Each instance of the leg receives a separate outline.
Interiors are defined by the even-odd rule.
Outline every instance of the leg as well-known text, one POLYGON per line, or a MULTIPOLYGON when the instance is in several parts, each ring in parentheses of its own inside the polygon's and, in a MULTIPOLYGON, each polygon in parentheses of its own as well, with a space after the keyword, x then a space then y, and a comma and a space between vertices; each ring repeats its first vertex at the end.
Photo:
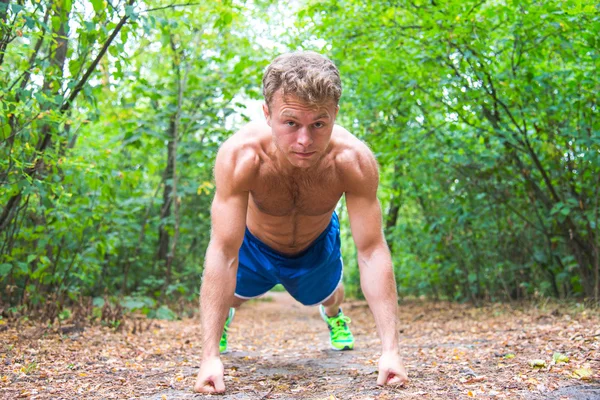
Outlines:
POLYGON ((344 315, 340 307, 341 304, 344 298, 344 288, 341 281, 334 292, 329 298, 322 302, 320 309, 321 316, 326 323, 330 331, 330 337, 331 345, 333 350, 352 350, 354 347, 354 338, 348 326, 351 321, 348 317, 344 315))
POLYGON ((325 300, 322 304, 328 317, 333 317, 337 315, 339 311, 341 305, 344 299, 344 288, 343 283, 340 283, 335 291, 329 298, 325 300))
POLYGON ((230 303, 232 308, 238 308, 249 299, 243 299, 239 297, 235 296, 235 294, 234 293, 233 298, 230 303))
POLYGON ((235 314, 236 309, 240 307, 247 299, 243 299, 238 297, 234 294, 230 301, 229 300, 230 308, 228 311, 227 318, 223 329, 223 333, 221 337, 220 346, 220 353, 224 353, 227 352, 228 341, 227 336, 228 338, 228 333, 229 327, 232 321, 235 314))

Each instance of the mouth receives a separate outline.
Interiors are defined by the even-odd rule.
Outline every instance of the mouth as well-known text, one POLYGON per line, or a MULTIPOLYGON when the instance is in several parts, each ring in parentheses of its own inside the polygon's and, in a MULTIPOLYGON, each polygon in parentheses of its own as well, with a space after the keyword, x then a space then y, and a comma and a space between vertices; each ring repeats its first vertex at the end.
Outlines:
POLYGON ((295 155, 300 158, 308 158, 315 154, 316 152, 312 151, 314 152, 294 152, 295 155))

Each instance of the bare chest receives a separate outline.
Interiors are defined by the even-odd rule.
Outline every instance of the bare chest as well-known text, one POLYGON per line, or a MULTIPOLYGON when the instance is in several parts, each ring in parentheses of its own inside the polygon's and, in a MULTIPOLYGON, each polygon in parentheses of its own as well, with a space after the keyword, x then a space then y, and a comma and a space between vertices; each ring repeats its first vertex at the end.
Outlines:
POLYGON ((256 187, 251 192, 251 199, 258 210, 266 214, 275 216, 302 215, 315 216, 324 214, 331 211, 336 205, 342 195, 342 190, 333 173, 325 173, 315 176, 282 177, 274 173, 265 173, 258 180, 256 187))

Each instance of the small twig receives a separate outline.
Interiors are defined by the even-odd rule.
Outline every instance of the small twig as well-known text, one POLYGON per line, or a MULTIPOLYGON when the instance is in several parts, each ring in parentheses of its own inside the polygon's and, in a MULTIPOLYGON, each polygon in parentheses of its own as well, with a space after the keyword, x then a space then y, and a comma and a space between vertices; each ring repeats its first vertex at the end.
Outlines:
POLYGON ((164 9, 180 7, 198 5, 204 4, 202 3, 185 3, 183 4, 172 4, 165 6, 149 9, 140 11, 139 13, 146 13, 164 9))
POLYGON ((275 385, 273 385, 266 394, 262 397, 261 396, 261 400, 267 399, 273 391, 275 389, 275 385))

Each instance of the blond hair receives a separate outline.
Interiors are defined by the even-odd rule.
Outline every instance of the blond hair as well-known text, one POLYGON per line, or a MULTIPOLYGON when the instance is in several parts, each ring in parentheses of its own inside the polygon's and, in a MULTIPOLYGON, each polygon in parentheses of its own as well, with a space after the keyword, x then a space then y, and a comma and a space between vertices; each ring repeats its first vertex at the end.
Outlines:
POLYGON ((339 71, 332 61, 320 54, 310 51, 283 54, 274 59, 265 71, 263 78, 263 94, 266 102, 269 107, 275 93, 281 88, 284 96, 292 95, 311 105, 322 105, 331 101, 337 105, 341 96, 342 90, 339 71))

